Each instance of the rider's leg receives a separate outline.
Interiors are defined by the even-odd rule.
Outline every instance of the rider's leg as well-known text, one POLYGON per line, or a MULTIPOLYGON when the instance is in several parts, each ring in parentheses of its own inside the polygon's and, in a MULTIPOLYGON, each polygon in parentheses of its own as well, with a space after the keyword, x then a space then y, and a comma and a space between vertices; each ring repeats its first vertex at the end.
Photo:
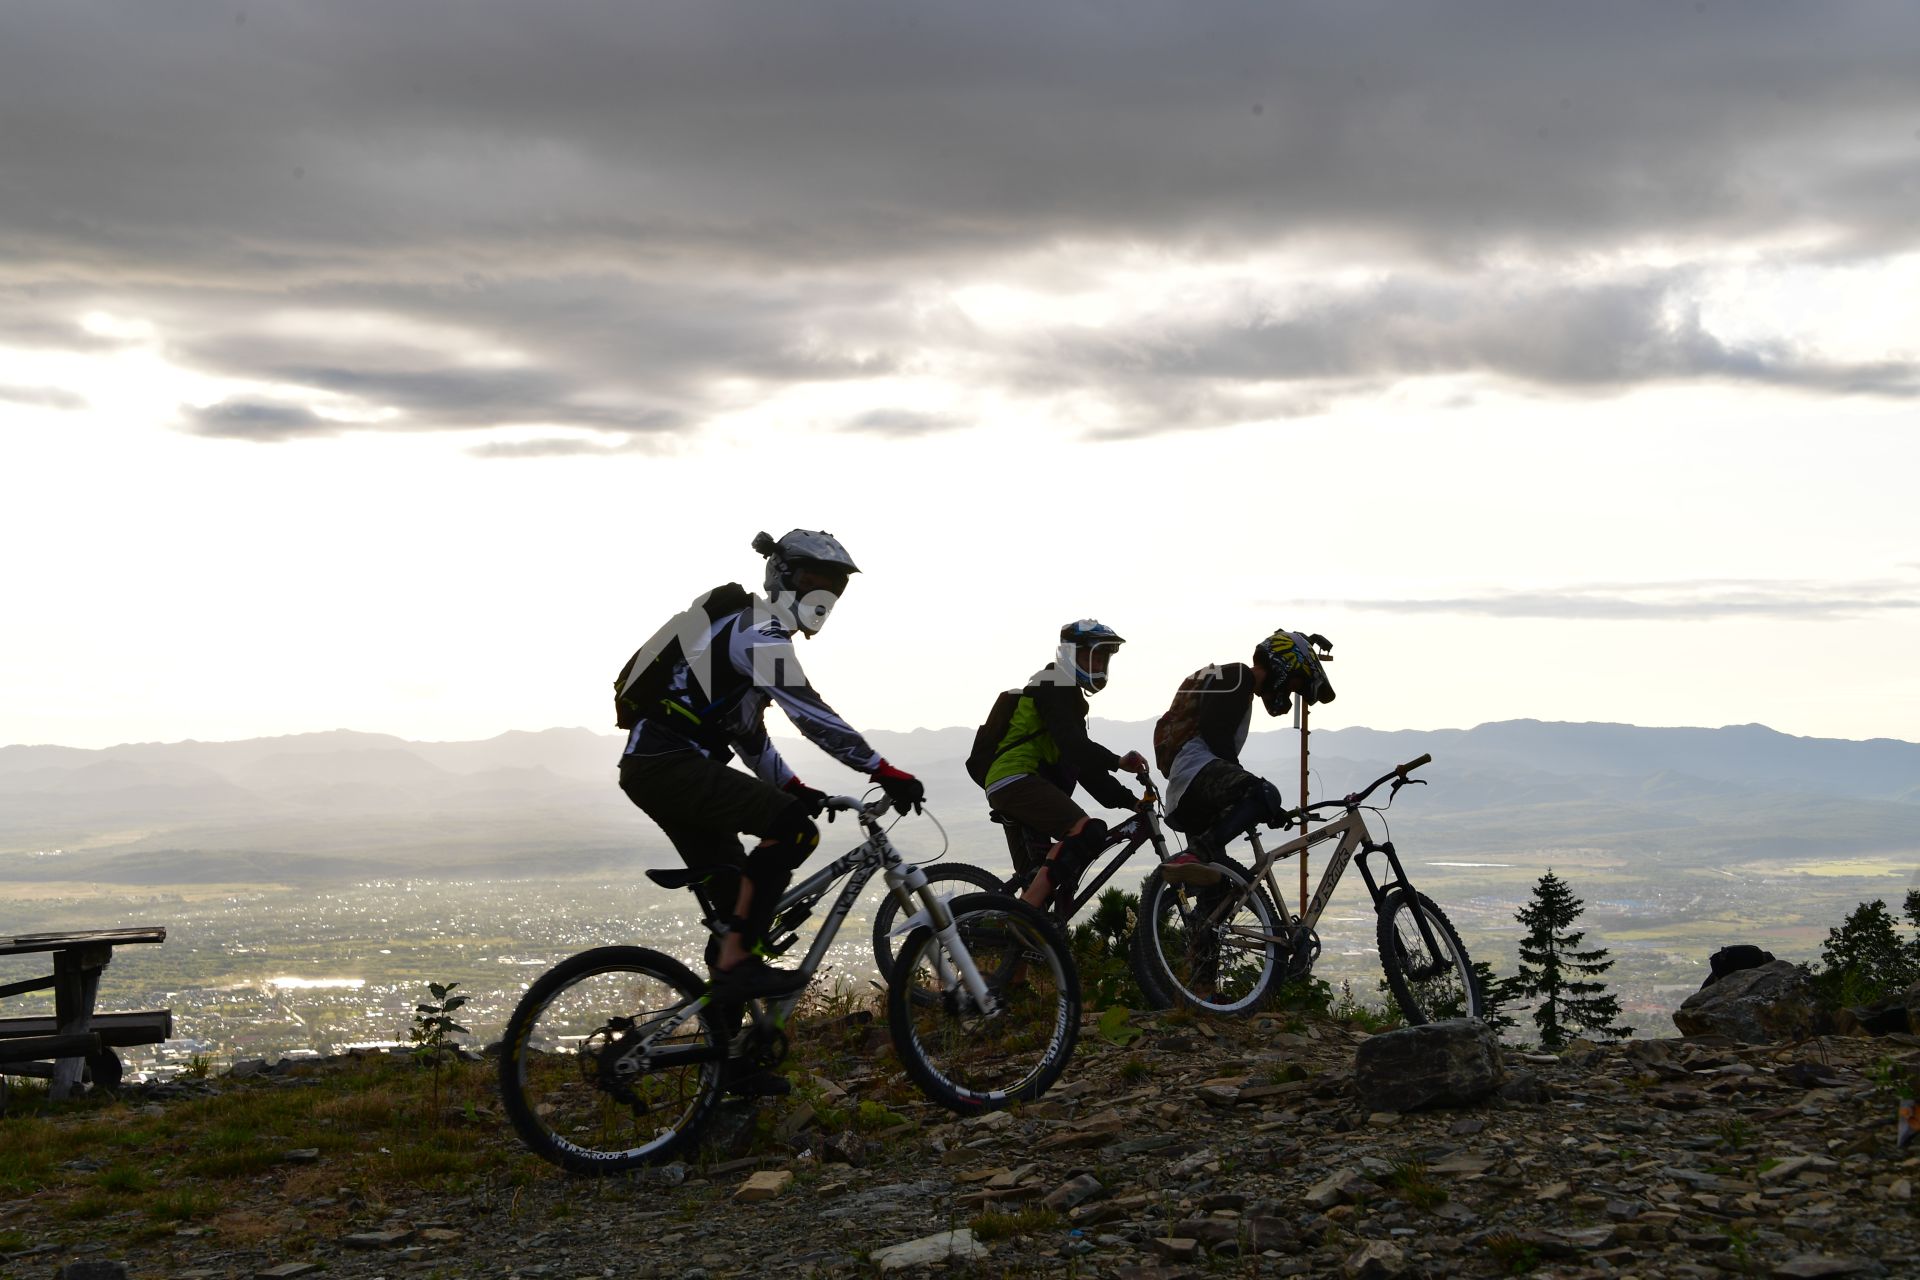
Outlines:
POLYGON ((1285 812, 1278 789, 1262 777, 1228 761, 1212 761, 1196 776, 1179 808, 1186 829, 1193 833, 1192 850, 1199 857, 1206 861, 1220 856, 1231 841, 1257 823, 1277 819, 1285 812))
POLYGON ((1074 892, 1080 876, 1106 846, 1108 827, 1104 820, 1096 818, 1082 818, 1059 844, 1054 846, 1029 892, 1038 887, 1041 891, 1038 899, 1028 899, 1036 906, 1043 904, 1056 890, 1063 899, 1074 892))
POLYGON ((756 947, 765 942, 779 902, 791 882, 794 871, 818 848, 819 832, 802 802, 796 800, 769 826, 762 841, 745 858, 745 871, 735 905, 735 926, 724 936, 717 968, 723 973, 734 969, 749 958, 756 947))
POLYGON ((1023 893, 1022 900, 1038 908, 1043 908, 1052 894, 1056 881, 1053 871, 1068 840, 1082 833, 1089 819, 1083 816, 1069 829, 1064 838, 1052 843, 1023 893))
POLYGON ((1036 774, 1024 774, 998 782, 989 793, 990 805, 1000 814, 1054 842, 1021 896, 1030 904, 1040 907, 1047 901, 1059 877, 1050 873, 1060 868, 1058 861, 1067 842, 1085 835, 1090 817, 1060 786, 1036 774))
POLYGON ((748 773, 722 765, 693 750, 623 759, 620 775, 621 790, 661 826, 686 864, 697 869, 724 867, 740 872, 744 885, 734 893, 735 922, 715 948, 714 975, 733 975, 718 992, 730 999, 768 997, 788 993, 799 985, 794 974, 770 969, 750 952, 770 924, 773 910, 797 867, 818 843, 818 830, 790 794, 748 773), (751 853, 744 852, 737 835, 744 831, 763 838, 751 853))

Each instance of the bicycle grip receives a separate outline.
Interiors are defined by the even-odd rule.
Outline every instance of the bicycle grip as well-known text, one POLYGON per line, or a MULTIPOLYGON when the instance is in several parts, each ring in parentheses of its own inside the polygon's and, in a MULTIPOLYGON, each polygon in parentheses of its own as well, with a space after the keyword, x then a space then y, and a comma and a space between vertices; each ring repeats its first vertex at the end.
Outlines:
POLYGON ((1431 753, 1425 753, 1413 760, 1397 766, 1394 772, 1403 776, 1412 770, 1431 762, 1432 758, 1431 753))

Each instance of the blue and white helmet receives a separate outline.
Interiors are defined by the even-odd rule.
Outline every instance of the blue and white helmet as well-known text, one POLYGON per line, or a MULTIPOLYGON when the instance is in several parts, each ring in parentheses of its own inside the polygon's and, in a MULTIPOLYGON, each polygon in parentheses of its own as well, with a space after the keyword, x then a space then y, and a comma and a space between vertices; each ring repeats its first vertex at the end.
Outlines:
POLYGON ((800 594, 797 584, 798 574, 807 571, 846 574, 860 572, 843 545, 828 532, 794 528, 777 540, 762 530, 753 540, 753 549, 767 558, 764 586, 769 602, 792 614, 798 627, 809 635, 819 632, 837 599, 837 592, 819 589, 800 594))
POLYGON ((1126 641, 1114 629, 1089 617, 1062 625, 1059 634, 1058 664, 1062 669, 1071 671, 1078 686, 1090 694, 1099 692, 1107 684, 1108 673, 1103 662, 1096 669, 1091 662, 1092 653, 1102 649, 1109 655, 1126 641))

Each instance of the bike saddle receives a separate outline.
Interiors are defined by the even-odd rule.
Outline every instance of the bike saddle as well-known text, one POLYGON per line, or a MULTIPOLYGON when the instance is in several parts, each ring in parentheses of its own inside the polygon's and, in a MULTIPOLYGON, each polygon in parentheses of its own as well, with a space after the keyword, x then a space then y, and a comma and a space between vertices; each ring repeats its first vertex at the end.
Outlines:
POLYGON ((662 888, 671 889, 681 889, 704 881, 713 873, 690 868, 649 870, 645 872, 647 878, 662 888))

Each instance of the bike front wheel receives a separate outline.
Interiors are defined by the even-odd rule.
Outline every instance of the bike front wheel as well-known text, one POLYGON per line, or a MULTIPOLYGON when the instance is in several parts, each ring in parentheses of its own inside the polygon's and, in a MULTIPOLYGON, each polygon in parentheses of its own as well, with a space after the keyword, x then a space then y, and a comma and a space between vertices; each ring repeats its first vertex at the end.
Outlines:
POLYGON ((1217 884, 1201 886, 1169 882, 1158 869, 1143 880, 1138 918, 1130 949, 1130 961, 1143 991, 1153 997, 1212 1014, 1249 1016, 1261 1009, 1281 976, 1286 951, 1281 941, 1288 928, 1264 887, 1253 881, 1249 870, 1223 857, 1205 864, 1221 873, 1217 884))
POLYGON ((1381 904, 1378 925, 1378 947, 1388 983, 1409 1025, 1421 1025, 1441 1019, 1484 1016, 1483 995, 1476 981, 1463 943, 1442 910, 1424 895, 1403 887, 1391 890, 1381 904))
POLYGON ((720 1097, 726 1042, 709 1006, 696 1007, 706 985, 676 959, 641 947, 614 946, 594 949, 569 958, 539 978, 523 996, 507 1024, 498 1064, 503 1106, 521 1140, 538 1155, 572 1172, 601 1175, 666 1160, 694 1144, 720 1097))
MULTIPOLYGON (((1004 881, 985 869, 970 864, 942 862, 920 868, 939 897, 950 900, 957 895, 972 892, 998 893, 1003 891, 1004 881)), ((904 934, 895 935, 905 915, 897 898, 889 889, 883 896, 872 925, 872 944, 878 971, 883 981, 893 973, 904 934)), ((919 910, 917 896, 915 910, 919 910)))
POLYGON ((931 1100, 962 1115, 988 1111, 1039 1097, 1058 1079, 1071 1059, 1079 1029, 1081 1001, 1077 970, 1063 935, 1039 910, 1006 895, 981 893, 957 897, 948 906, 955 920, 957 946, 950 946, 927 924, 912 930, 901 947, 888 990, 889 1031, 905 1071, 931 1100), (964 954, 987 986, 987 1002, 983 1008, 959 979, 964 954))

